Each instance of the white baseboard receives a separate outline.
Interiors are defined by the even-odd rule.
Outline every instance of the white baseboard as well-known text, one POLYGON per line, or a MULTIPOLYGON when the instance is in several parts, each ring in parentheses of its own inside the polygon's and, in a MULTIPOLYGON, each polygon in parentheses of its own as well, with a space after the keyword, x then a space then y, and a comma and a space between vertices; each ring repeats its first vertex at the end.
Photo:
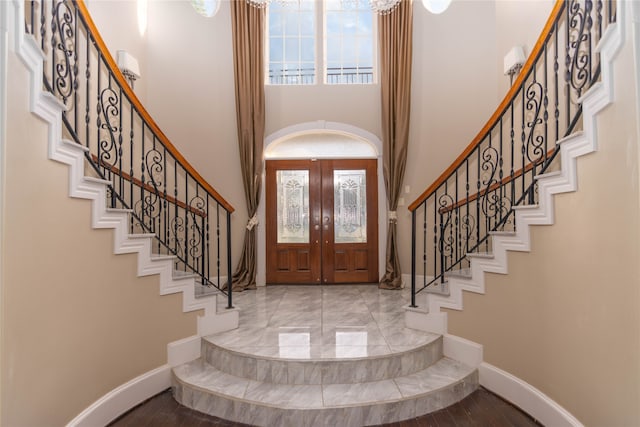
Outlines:
POLYGON ((167 344, 167 352, 168 366, 175 367, 194 360, 201 356, 201 345, 202 339, 199 335, 195 335, 167 344))
POLYGON ((461 362, 469 366, 477 367, 483 363, 483 346, 479 344, 457 336, 447 334, 443 336, 443 352, 444 356, 461 362))
POLYGON ((493 392, 515 405, 546 426, 555 427, 584 427, 583 424, 556 402, 536 388, 522 380, 490 364, 484 362, 478 367, 479 373, 480 385, 493 392))
POLYGON ((135 406, 163 391, 171 386, 171 367, 167 364, 137 377, 113 390, 95 402, 67 424, 67 427, 89 427, 104 426, 135 406))

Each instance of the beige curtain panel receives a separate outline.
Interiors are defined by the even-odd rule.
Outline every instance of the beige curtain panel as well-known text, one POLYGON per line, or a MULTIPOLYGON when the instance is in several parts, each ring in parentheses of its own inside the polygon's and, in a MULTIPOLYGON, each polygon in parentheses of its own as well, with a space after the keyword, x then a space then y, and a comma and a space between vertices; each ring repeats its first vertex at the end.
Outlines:
POLYGON ((261 188, 262 161, 265 119, 263 55, 263 41, 264 9, 253 7, 244 1, 231 1, 231 13, 233 37, 233 53, 235 72, 235 88, 238 140, 243 183, 248 214, 249 218, 241 257, 233 276, 233 290, 238 291, 256 288, 257 243, 255 223, 261 188))
MULTIPOLYGON (((378 16, 380 61, 380 72, 382 111, 383 168, 389 210, 395 213, 404 177, 409 135, 412 54, 412 35, 413 19, 412 0, 402 0, 396 10, 389 14, 378 16)), ((389 219, 386 250, 386 269, 378 287, 388 289, 400 289, 402 285, 401 270, 398 253, 397 230, 395 215, 391 214, 389 219)))

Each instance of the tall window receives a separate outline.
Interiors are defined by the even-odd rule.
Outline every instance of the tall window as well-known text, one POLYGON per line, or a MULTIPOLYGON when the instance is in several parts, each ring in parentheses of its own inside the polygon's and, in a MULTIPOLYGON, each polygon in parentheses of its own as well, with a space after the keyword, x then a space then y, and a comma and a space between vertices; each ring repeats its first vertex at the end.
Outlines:
POLYGON ((373 83, 373 13, 367 0, 327 0, 325 4, 324 22, 325 26, 325 75, 327 84, 350 83, 373 83))
POLYGON ((298 2, 272 2, 268 8, 268 61, 264 61, 269 65, 268 75, 270 84, 315 84, 316 53, 315 2, 308 0, 302 0, 298 2))
POLYGON ((268 82, 275 85, 292 84, 314 84, 321 82, 328 84, 365 84, 374 82, 375 40, 374 14, 370 9, 369 0, 326 0, 319 2, 312 0, 292 0, 270 2, 268 13, 266 61, 268 82))

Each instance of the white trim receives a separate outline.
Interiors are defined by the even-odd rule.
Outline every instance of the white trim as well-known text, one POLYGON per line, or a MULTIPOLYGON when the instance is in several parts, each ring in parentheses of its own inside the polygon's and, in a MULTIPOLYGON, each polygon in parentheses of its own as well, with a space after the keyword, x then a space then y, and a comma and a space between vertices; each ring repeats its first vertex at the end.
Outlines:
POLYGON ((171 367, 168 365, 164 365, 137 377, 111 391, 93 403, 67 424, 67 427, 93 427, 102 425, 106 425, 133 407, 165 390, 171 386, 171 367))
POLYGON ((446 334, 443 337, 443 352, 444 356, 461 362, 469 366, 478 367, 483 361, 483 346, 474 342, 454 335, 446 334))
POLYGON ((201 353, 201 346, 202 340, 199 335, 195 335, 167 344, 168 364, 169 366, 174 367, 187 363, 200 357, 201 353))
MULTIPOLYGON (((344 123, 320 120, 308 122, 298 124, 283 128, 267 136, 264 143, 263 153, 267 151, 270 145, 278 142, 283 139, 305 134, 321 132, 339 133, 352 136, 366 141, 374 147, 377 153, 378 197, 378 277, 383 276, 385 269, 385 258, 387 234, 387 211, 386 190, 384 182, 382 155, 382 141, 375 135, 363 129, 344 123)), ((259 222, 257 234, 257 244, 259 249, 257 253, 257 286, 264 286, 266 282, 266 233, 264 225, 266 220, 265 197, 266 189, 264 167, 263 168, 260 199, 257 213, 259 222)))
POLYGON ((583 427, 583 424, 556 402, 536 388, 524 381, 490 364, 484 362, 478 366, 480 385, 497 394, 515 405, 546 426, 561 427, 583 427))

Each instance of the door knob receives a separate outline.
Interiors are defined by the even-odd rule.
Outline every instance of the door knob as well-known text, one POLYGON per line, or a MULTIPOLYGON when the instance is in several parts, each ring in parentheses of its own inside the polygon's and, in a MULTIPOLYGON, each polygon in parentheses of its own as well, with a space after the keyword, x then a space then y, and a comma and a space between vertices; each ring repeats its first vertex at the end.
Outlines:
POLYGON ((320 229, 320 225, 316 224, 314 227, 314 228, 316 231, 320 229))

